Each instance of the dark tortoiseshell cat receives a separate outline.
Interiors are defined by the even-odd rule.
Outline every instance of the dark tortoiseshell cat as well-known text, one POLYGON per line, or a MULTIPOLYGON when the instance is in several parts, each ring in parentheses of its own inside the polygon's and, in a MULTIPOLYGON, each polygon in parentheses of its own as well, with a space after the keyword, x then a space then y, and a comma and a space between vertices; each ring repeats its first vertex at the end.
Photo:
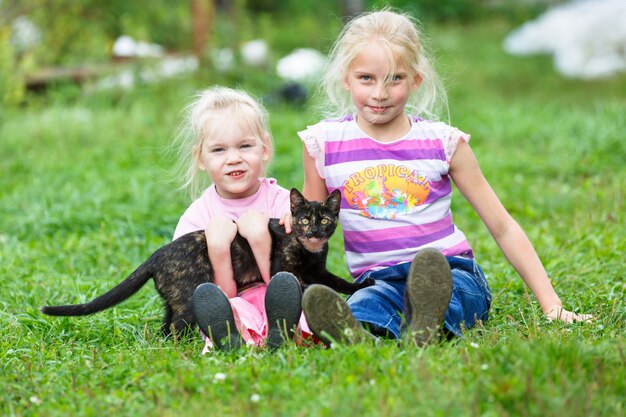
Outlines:
MULTIPOLYGON (((165 314, 161 328, 164 335, 183 333, 187 327, 195 325, 196 321, 192 306, 192 296, 195 289, 201 283, 213 281, 204 231, 197 231, 182 236, 159 249, 127 278, 108 292, 85 304, 58 306, 44 306, 41 310, 44 314, 56 316, 76 316, 92 314, 113 306, 125 300, 138 291, 150 278, 154 279, 156 289, 165 302, 165 314)), ((290 195, 292 218, 292 233, 287 235, 277 219, 270 219, 269 228, 272 238, 271 271, 272 275, 280 271, 292 272, 304 287, 314 283, 324 284, 342 293, 350 294, 359 289, 374 284, 372 279, 359 284, 349 282, 334 275, 326 269, 327 242, 337 226, 341 195, 337 189, 323 202, 308 202, 296 189, 292 189, 290 195)), ((231 246, 231 252, 234 276, 240 291, 263 281, 248 242, 238 234, 231 246)))

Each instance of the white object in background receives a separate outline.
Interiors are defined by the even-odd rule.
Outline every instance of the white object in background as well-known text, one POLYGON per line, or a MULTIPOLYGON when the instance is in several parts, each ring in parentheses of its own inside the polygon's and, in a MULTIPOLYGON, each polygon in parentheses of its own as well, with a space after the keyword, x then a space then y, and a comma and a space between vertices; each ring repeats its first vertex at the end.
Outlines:
POLYGON ((18 51, 22 52, 38 45, 41 40, 41 32, 38 27, 27 18, 23 16, 18 16, 11 24, 10 42, 18 51))
POLYGON ((241 56, 243 63, 249 66, 256 67, 262 67, 268 64, 269 60, 269 47, 266 41, 261 39, 257 39, 245 43, 241 46, 240 50, 241 56))
POLYGON ((216 48, 211 50, 211 62, 214 67, 218 72, 223 73, 229 71, 233 69, 235 65, 235 55, 232 49, 228 48, 216 48))
POLYGON ((306 48, 301 48, 295 50, 291 53, 278 61, 276 69, 278 75, 283 79, 289 81, 305 82, 310 81, 315 81, 322 71, 326 63, 327 59, 322 53, 314 49, 306 48))
POLYGON ((147 83, 156 83, 162 80, 175 77, 183 74, 195 72, 199 67, 198 59, 194 56, 173 56, 166 57, 157 61, 155 66, 142 68, 138 73, 135 69, 125 69, 115 74, 103 78, 96 82, 94 86, 94 90, 104 90, 114 88, 120 88, 128 90, 134 87, 138 82, 147 83))
POLYGON ((566 77, 589 79, 608 77, 616 73, 626 71, 626 0, 577 0, 551 8, 536 19, 526 23, 512 32, 504 39, 503 46, 506 52, 515 55, 552 54, 557 71, 566 77))
POLYGON ((117 38, 113 46, 113 55, 116 57, 130 58, 131 57, 160 57, 164 56, 164 48, 157 44, 153 44, 134 40, 131 36, 123 35, 117 38))

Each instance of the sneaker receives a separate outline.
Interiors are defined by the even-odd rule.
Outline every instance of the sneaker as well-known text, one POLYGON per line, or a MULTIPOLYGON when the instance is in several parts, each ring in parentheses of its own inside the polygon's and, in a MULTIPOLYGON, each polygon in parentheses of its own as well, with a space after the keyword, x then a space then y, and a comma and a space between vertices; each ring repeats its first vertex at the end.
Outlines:
POLYGON ((326 286, 318 284, 313 284, 308 287, 304 293, 302 302, 302 306, 308 325, 314 334, 316 336, 325 343, 329 345, 334 342, 345 344, 351 344, 369 340, 375 340, 374 336, 370 335, 356 320, 352 314, 346 301, 333 290, 326 286))
POLYGON ((301 309, 302 291, 298 280, 293 274, 286 272, 279 272, 272 277, 268 286, 265 297, 265 306, 268 323, 268 334, 266 342, 266 346, 270 349, 276 349, 280 347, 284 341, 293 339, 294 331, 297 325, 301 315, 301 309))
POLYGON ((418 251, 413 260, 407 280, 406 293, 408 300, 408 329, 412 342, 419 347, 438 341, 441 327, 450 302, 452 291, 452 281, 450 268, 447 260, 443 254, 437 250, 431 248, 418 251))
POLYGON ((219 287, 212 283, 203 283, 196 288, 193 294, 193 308, 196 319, 201 330, 212 342, 217 350, 228 351, 237 350, 242 346, 243 340, 236 326, 231 306, 227 297, 219 287))

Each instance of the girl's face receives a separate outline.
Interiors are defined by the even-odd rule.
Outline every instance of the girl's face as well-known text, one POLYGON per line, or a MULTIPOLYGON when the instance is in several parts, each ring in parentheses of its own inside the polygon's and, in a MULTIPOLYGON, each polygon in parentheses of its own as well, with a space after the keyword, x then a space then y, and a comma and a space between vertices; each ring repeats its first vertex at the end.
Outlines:
POLYGON ((343 86, 350 92, 352 100, 357 110, 357 123, 363 131, 378 140, 387 141, 398 139, 408 131, 410 124, 404 114, 404 108, 412 91, 417 89, 421 81, 419 76, 409 77, 402 60, 396 55, 395 69, 394 73, 390 73, 387 51, 378 43, 372 42, 364 47, 360 53, 355 57, 350 66, 343 86))
POLYGON ((269 153, 258 138, 246 127, 238 123, 224 123, 215 137, 205 140, 202 145, 198 160, 199 169, 206 171, 214 184, 219 195, 228 199, 235 199, 248 197, 254 194, 260 186, 259 179, 263 170, 263 164, 269 160, 269 153))

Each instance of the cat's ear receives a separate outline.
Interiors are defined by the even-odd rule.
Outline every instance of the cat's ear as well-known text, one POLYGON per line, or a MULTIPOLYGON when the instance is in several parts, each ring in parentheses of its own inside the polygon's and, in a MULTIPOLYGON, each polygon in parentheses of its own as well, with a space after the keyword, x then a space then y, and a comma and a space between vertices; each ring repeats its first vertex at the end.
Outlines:
POLYGON ((291 211, 292 213, 303 206, 307 201, 304 197, 296 188, 292 188, 290 194, 290 201, 291 211))
POLYGON ((341 200, 342 197, 339 189, 335 189, 326 199, 323 204, 328 207, 337 216, 340 210, 341 200))

